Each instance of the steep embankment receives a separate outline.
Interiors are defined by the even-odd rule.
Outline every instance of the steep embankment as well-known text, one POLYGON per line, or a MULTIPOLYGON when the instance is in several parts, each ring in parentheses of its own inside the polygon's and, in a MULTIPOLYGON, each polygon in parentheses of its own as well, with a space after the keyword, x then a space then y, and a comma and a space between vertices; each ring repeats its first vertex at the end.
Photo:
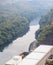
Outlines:
POLYGON ((53 10, 49 10, 51 11, 49 12, 44 16, 41 18, 39 24, 40 24, 40 28, 36 33, 36 37, 38 41, 38 44, 44 44, 53 45, 53 10))

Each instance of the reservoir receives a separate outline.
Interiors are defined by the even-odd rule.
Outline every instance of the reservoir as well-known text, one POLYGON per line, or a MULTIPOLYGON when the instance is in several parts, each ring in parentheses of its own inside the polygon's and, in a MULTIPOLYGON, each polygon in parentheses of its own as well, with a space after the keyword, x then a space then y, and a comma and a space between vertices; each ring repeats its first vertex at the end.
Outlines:
POLYGON ((35 19, 30 22, 30 27, 29 25, 30 28, 28 32, 24 35, 23 36, 18 38, 15 40, 10 44, 8 45, 10 46, 5 47, 5 49, 1 52, 0 53, 0 65, 5 65, 5 62, 12 58, 14 56, 26 51, 28 51, 31 41, 32 43, 35 39, 35 33, 39 28, 39 24, 38 23, 40 19, 41 18, 36 18, 38 19, 35 19))

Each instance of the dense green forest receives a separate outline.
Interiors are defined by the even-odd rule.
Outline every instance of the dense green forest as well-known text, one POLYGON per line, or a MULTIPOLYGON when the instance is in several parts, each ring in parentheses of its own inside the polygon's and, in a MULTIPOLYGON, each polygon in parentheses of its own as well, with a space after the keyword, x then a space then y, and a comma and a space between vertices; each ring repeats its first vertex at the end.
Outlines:
POLYGON ((39 44, 46 44, 53 45, 53 9, 51 9, 46 15, 42 16, 39 23, 40 24, 40 28, 36 33, 36 37, 37 35, 36 39, 37 38, 39 44))
POLYGON ((22 32, 27 30, 29 26, 29 23, 27 19, 23 17, 19 16, 16 17, 11 19, 6 19, 6 18, 2 16, 1 18, 0 16, 0 45, 6 43, 11 42, 14 38, 19 37, 22 33, 22 32))

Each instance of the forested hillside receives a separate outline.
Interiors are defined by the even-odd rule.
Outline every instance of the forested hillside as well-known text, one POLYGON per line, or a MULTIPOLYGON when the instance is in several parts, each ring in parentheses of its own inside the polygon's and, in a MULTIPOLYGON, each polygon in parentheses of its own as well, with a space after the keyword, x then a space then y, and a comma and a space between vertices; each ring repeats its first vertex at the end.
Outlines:
POLYGON ((53 9, 49 11, 45 16, 41 17, 39 24, 40 24, 40 29, 36 32, 36 36, 38 37, 36 37, 38 41, 38 44, 46 44, 53 45, 53 9))
POLYGON ((27 31, 29 26, 29 23, 27 19, 23 17, 19 16, 16 17, 11 19, 8 19, 2 16, 1 18, 0 16, 0 45, 5 43, 9 43, 10 42, 17 37, 21 36, 25 33, 27 33, 24 31, 27 31))

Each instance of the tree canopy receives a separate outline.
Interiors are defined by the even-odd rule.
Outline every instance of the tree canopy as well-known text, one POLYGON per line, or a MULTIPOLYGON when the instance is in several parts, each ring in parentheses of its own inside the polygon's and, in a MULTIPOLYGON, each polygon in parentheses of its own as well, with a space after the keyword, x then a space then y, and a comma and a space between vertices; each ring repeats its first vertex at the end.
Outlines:
POLYGON ((36 36, 38 37, 36 37, 38 41, 38 44, 46 44, 53 45, 53 9, 51 9, 50 12, 49 12, 45 15, 42 17, 41 18, 39 23, 40 25, 40 29, 36 32, 36 36))

